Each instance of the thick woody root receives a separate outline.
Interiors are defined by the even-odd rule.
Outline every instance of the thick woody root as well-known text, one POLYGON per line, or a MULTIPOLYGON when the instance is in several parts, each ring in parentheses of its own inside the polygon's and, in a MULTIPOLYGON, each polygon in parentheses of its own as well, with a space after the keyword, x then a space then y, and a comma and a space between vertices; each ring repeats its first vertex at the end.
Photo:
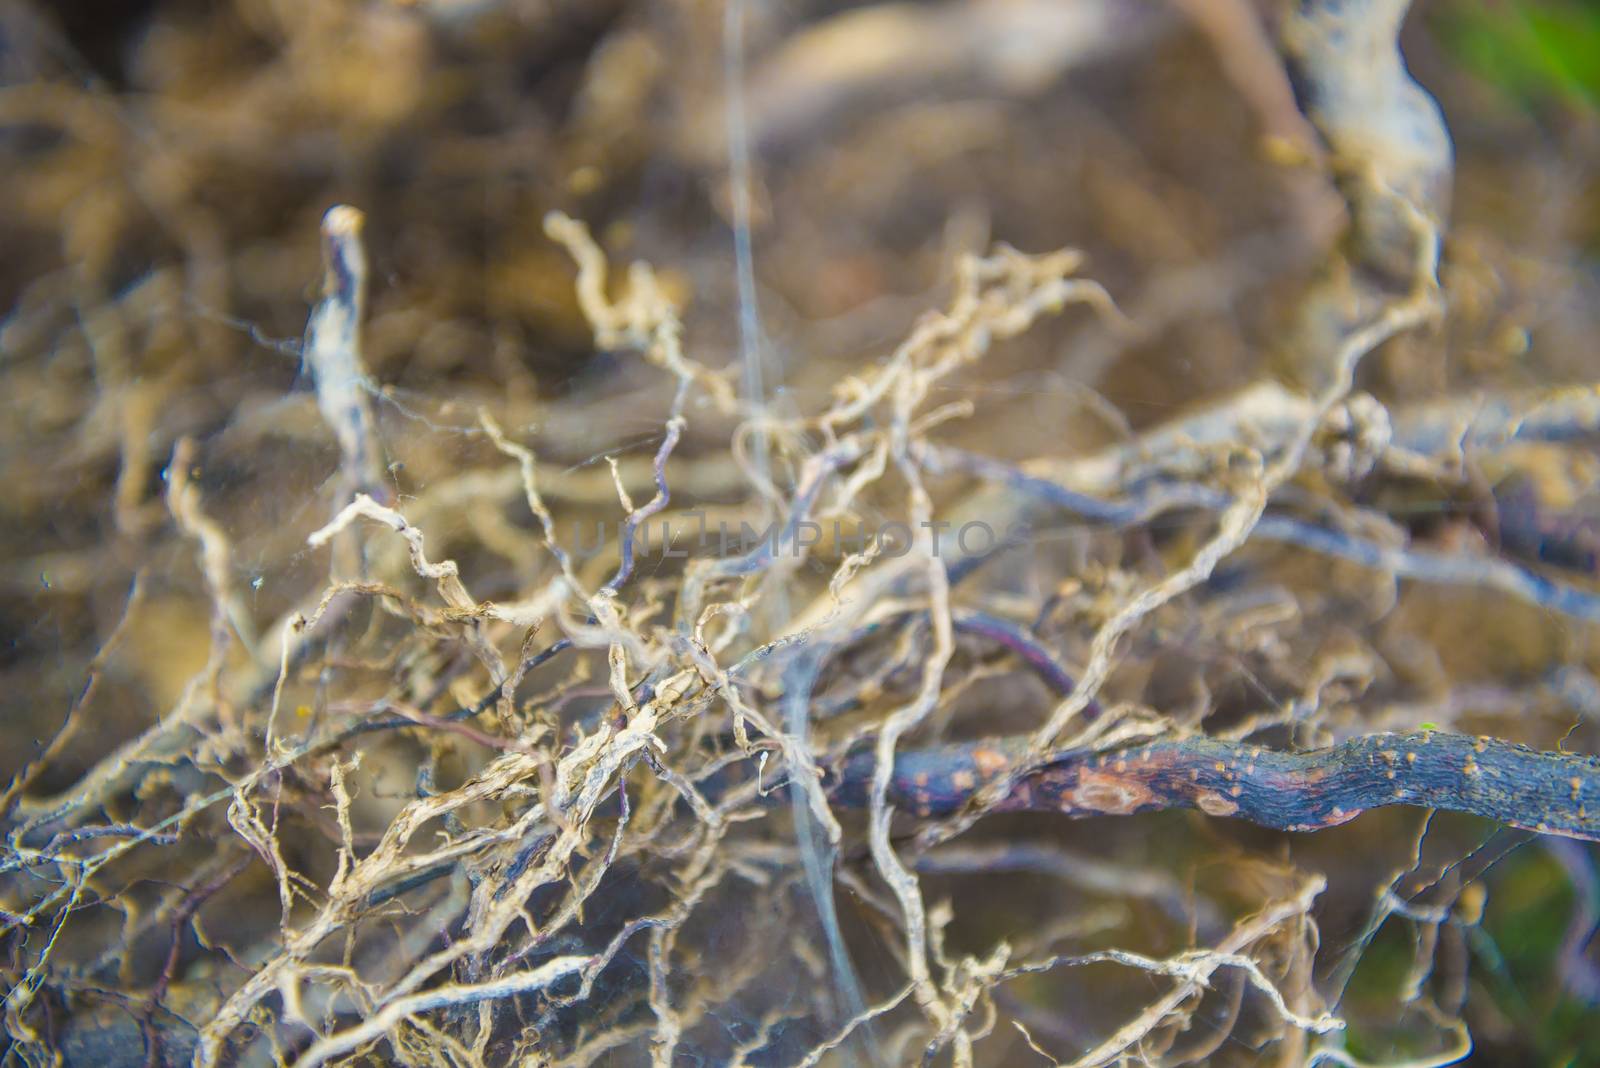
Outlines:
MULTIPOLYGON (((1027 742, 1006 740, 899 753, 888 793, 895 807, 925 818, 956 814, 986 787, 1012 779, 990 811, 1053 811, 1072 817, 1123 815, 1183 807, 1286 831, 1309 832, 1344 823, 1371 809, 1400 804, 1467 813, 1530 831, 1600 841, 1600 757, 1538 751, 1493 738, 1426 730, 1360 737, 1332 747, 1299 753, 1280 752, 1257 745, 1198 737, 1106 753, 1070 753, 1042 760, 1029 758, 1027 742)), ((829 798, 842 805, 864 805, 875 759, 862 749, 824 769, 829 798)))

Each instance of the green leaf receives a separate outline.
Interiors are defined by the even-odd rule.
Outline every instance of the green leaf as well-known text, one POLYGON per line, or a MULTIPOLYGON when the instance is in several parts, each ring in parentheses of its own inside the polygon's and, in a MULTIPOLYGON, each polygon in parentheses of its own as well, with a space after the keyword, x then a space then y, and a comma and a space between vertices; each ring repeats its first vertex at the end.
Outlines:
POLYGON ((1586 108, 1600 107, 1600 5, 1560 0, 1510 0, 1506 2, 1470 1, 1442 12, 1434 22, 1441 42, 1459 63, 1525 106, 1545 106, 1555 101, 1586 108))

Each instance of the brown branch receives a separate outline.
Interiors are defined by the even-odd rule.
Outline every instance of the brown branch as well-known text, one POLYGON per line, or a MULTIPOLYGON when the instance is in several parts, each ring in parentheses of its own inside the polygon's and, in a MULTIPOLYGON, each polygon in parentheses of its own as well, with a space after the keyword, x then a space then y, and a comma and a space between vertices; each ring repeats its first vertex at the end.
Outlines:
MULTIPOLYGON (((1397 804, 1463 812, 1541 833, 1600 842, 1600 757, 1544 752, 1496 739, 1436 731, 1373 734, 1320 750, 1290 754, 1244 743, 1195 738, 1100 754, 1057 755, 1027 770, 1026 743, 1008 739, 899 753, 887 797, 893 808, 925 818, 953 815, 983 789, 1009 775, 1019 775, 1010 789, 989 811, 1055 811, 1074 818, 1188 808, 1288 831, 1312 831, 1342 824, 1371 809, 1397 804)), ((841 807, 866 808, 874 764, 873 750, 866 746, 819 768, 829 801, 841 807)), ((373 895, 373 906, 451 873, 456 867, 452 861, 411 876, 373 895)), ((730 784, 717 778, 699 785, 713 801, 730 784)))
MULTIPOLYGON (((1600 757, 1537 751, 1496 739, 1435 731, 1371 735, 1319 750, 1291 754, 1242 743, 1194 738, 1108 753, 1059 755, 1027 770, 1026 746, 1009 740, 900 753, 888 795, 895 807, 924 817, 953 814, 985 786, 1021 772, 993 811, 1057 811, 1069 816, 1115 815, 1187 807, 1283 830, 1310 831, 1343 823, 1367 810, 1393 804, 1469 813, 1531 831, 1600 841, 1600 757)), ((835 804, 864 806, 875 760, 870 749, 859 749, 824 770, 824 783, 835 804)))

